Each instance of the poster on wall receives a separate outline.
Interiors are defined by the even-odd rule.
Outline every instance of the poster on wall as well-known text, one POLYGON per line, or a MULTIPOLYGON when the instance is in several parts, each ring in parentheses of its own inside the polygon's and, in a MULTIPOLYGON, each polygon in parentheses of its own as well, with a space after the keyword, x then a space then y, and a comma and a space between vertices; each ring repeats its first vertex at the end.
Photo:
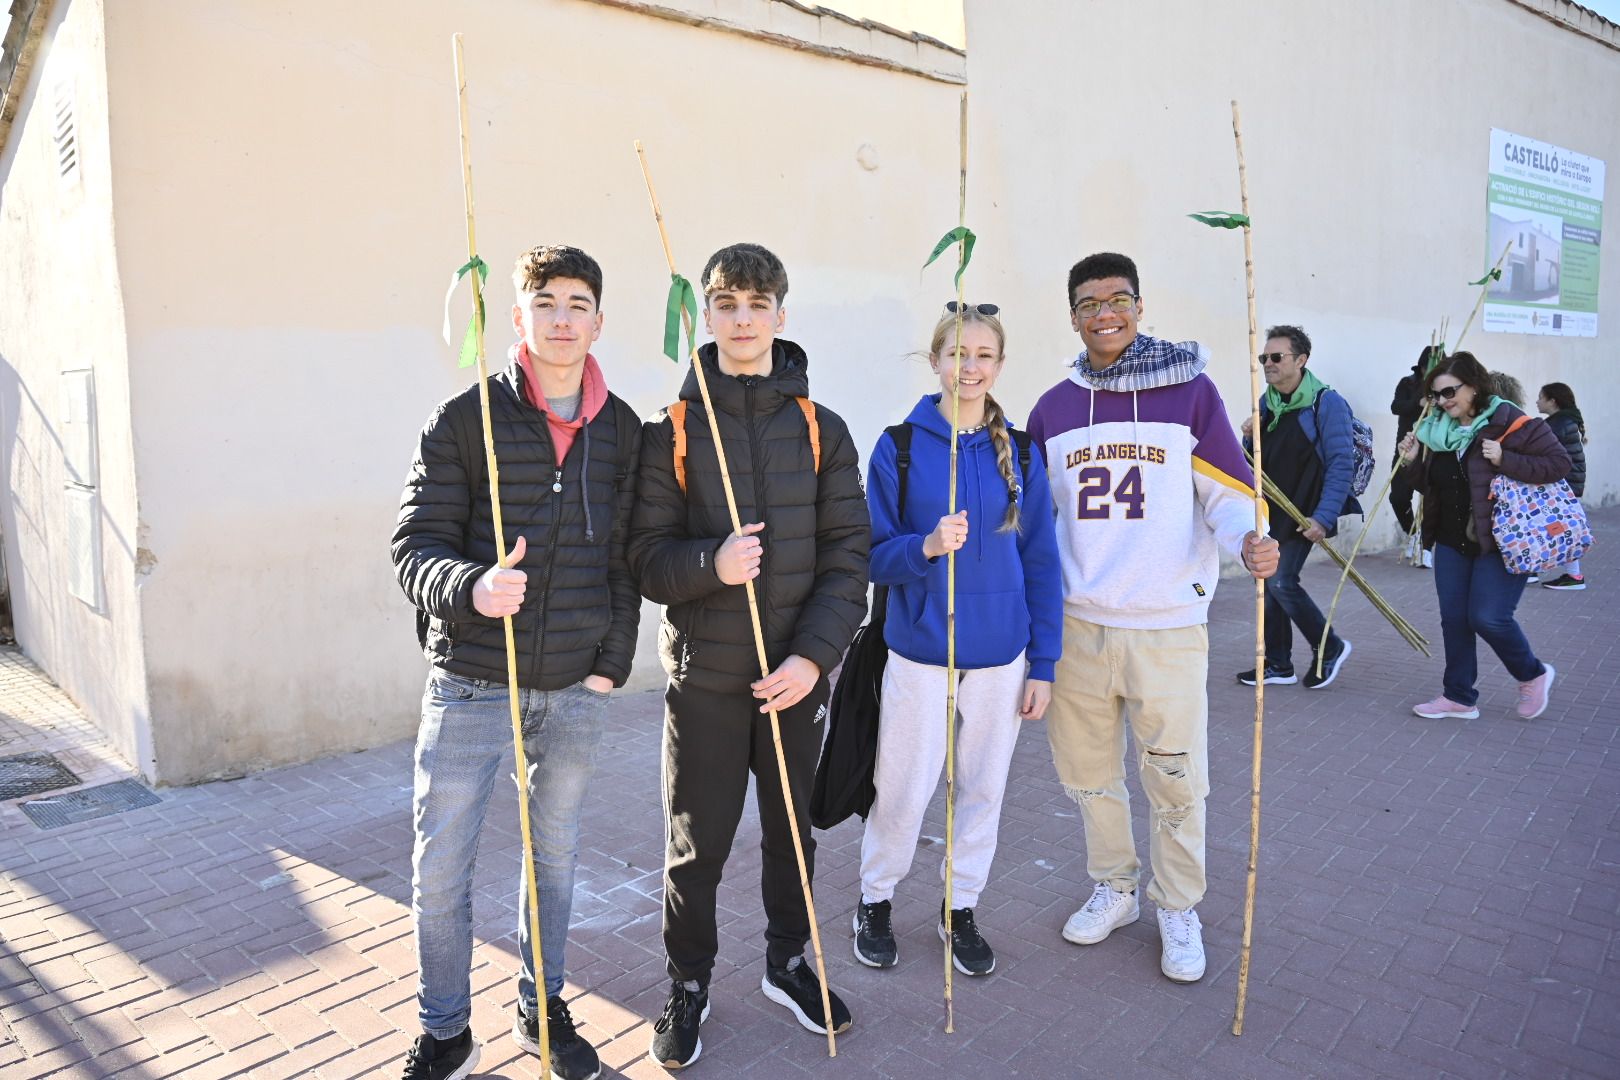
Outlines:
POLYGON ((1486 331, 1566 336, 1596 337, 1598 325, 1598 275, 1605 165, 1602 160, 1544 142, 1492 128, 1488 196, 1487 268, 1507 249, 1500 278, 1488 288, 1482 326, 1486 331))

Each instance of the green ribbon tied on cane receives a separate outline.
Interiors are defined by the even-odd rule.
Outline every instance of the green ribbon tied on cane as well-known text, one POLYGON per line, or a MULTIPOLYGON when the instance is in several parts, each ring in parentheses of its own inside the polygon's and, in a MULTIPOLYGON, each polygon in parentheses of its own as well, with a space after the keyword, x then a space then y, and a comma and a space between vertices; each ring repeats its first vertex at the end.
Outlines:
POLYGON ((486 315, 481 283, 488 280, 488 266, 480 257, 475 255, 455 271, 446 293, 442 333, 446 344, 453 344, 451 333, 450 309, 453 296, 461 280, 473 271, 477 271, 474 283, 474 312, 470 319, 459 351, 458 368, 466 368, 477 363, 479 347, 486 315))
POLYGON ((1469 282, 1469 286, 1481 286, 1493 281, 1499 281, 1502 276, 1502 272, 1500 268, 1496 268, 1488 272, 1485 276, 1478 280, 1469 282))
POLYGON ((965 226, 960 226, 946 233, 936 245, 924 265, 924 270, 954 244, 961 243, 961 255, 959 265, 953 281, 953 285, 960 286, 960 279, 970 260, 976 240, 975 234, 965 226))
POLYGON ((1234 229, 1251 225, 1251 220, 1247 215, 1229 212, 1217 211, 1189 213, 1187 216, 1208 226, 1217 228, 1234 229))
POLYGON ((679 350, 683 316, 686 315, 687 356, 695 349, 695 331, 698 315, 698 308, 693 287, 690 281, 677 273, 672 273, 666 304, 666 315, 664 333, 664 354, 675 363, 682 363, 683 357, 679 350))

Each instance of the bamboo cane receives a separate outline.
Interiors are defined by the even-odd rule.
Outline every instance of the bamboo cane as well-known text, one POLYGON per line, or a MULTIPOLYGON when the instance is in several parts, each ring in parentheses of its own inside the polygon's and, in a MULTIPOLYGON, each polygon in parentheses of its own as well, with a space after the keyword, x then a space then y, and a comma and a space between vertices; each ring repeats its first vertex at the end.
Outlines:
MULTIPOLYGON (((953 920, 952 915, 954 851, 954 767, 956 700, 955 644, 956 551, 947 552, 947 663, 945 791, 945 856, 943 924, 945 929, 944 974, 945 1033, 954 1033, 953 977, 953 920)), ((957 509, 958 436, 960 403, 959 387, 965 292, 961 277, 968 256, 965 239, 958 244, 959 253, 949 461, 948 513, 954 515, 957 509)), ((959 227, 965 228, 967 187, 968 115, 968 95, 963 91, 960 103, 959 227)))
MULTIPOLYGON (((836 1057, 836 1043, 827 979, 806 861, 798 825, 780 731, 780 719, 776 709, 769 711, 776 761, 808 919, 822 1001, 829 1056, 836 1057)), ((689 351, 689 358, 695 372, 716 453, 725 497, 734 533, 740 533, 742 525, 730 476, 717 415, 713 407, 706 376, 694 342, 689 351)), ((677 271, 667 231, 640 139, 634 143, 668 265, 673 275, 677 271)), ((753 580, 744 582, 759 666, 763 678, 770 674, 757 597, 753 580)), ((683 323, 690 319, 683 308, 683 323)), ((689 341, 692 328, 688 322, 689 341)))
MULTIPOLYGON (((1264 642, 1265 606, 1265 582, 1255 579, 1256 626, 1255 637, 1255 710, 1251 788, 1251 827, 1236 1010, 1233 1026, 1233 1035, 1242 1035, 1250 963, 1260 830, 1261 757, 1263 736, 1265 647, 1264 642)), ((1238 102, 1234 99, 1231 104, 1234 136, 1239 175, 1245 258, 1245 269, 1249 330, 1249 362, 1251 390, 1254 470, 1257 478, 1263 475, 1262 443, 1259 404, 1261 379, 1258 359, 1259 335, 1253 264, 1252 232, 1238 102)), ((1266 515, 1261 483, 1257 480, 1254 491, 1255 532, 1263 537, 1266 533, 1266 515)))
MULTIPOLYGON (((540 896, 538 892, 532 838, 529 792, 530 780, 523 739, 513 619, 510 615, 503 617, 510 713, 519 796, 519 816, 525 878, 530 898, 528 917, 533 969, 536 985, 539 1050, 542 1075, 549 1075, 551 1065, 547 1000, 545 992, 539 914, 540 896)), ((484 341, 484 314, 478 302, 483 283, 477 265, 470 270, 475 306, 477 372, 485 454, 498 565, 507 568, 508 552, 504 537, 498 473, 493 436, 484 341)), ((453 34, 453 41, 468 252, 469 260, 477 256, 470 149, 466 78, 461 33, 453 34)))

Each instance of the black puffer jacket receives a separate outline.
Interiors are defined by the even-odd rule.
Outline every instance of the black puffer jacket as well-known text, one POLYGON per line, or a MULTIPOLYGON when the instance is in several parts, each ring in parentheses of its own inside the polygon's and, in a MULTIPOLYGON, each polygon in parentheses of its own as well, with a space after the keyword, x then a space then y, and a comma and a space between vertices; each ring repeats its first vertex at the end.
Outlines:
MULTIPOLYGON (((625 556, 640 444, 640 421, 629 406, 613 395, 578 433, 559 472, 546 415, 522 396, 522 370, 515 364, 488 380, 507 549, 522 535, 528 547, 520 567, 529 574, 524 602, 513 620, 520 687, 559 690, 595 673, 621 686, 631 670, 640 612, 639 596, 625 556)), ((507 672, 502 621, 479 615, 472 606, 472 585, 497 559, 476 383, 438 406, 424 429, 406 481, 391 551, 396 573, 405 594, 418 609, 418 635, 429 661, 449 672, 506 684, 507 672)))
POLYGON ((1575 495, 1580 498, 1584 493, 1586 470, 1581 413, 1574 407, 1560 410, 1545 418, 1548 425, 1558 437, 1571 460, 1571 467, 1566 479, 1575 495))
MULTIPOLYGON (((808 396, 807 357, 798 345, 779 339, 774 343, 773 372, 767 376, 739 378, 720 374, 713 343, 699 350, 723 434, 728 465, 742 523, 764 521, 762 571, 755 581, 770 668, 796 653, 827 672, 838 664, 866 610, 870 521, 860 481, 858 453, 841 417, 817 406, 822 468, 816 474, 806 418, 793 398, 808 396)), ((629 560, 646 597, 667 606, 659 637, 660 656, 673 681, 720 692, 744 690, 761 676, 744 587, 722 585, 715 572, 713 555, 732 529, 715 452, 695 373, 689 369, 679 397, 687 402, 686 494, 682 494, 673 469, 673 426, 666 410, 645 424, 629 560)))

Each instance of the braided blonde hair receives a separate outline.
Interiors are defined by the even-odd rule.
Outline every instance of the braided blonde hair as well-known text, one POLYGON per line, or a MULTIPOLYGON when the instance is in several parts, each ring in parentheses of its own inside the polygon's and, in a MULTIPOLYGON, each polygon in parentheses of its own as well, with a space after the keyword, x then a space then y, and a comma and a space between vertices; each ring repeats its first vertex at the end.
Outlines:
MULTIPOLYGON (((995 449, 999 469, 1007 487, 1008 507, 998 531, 1006 532, 1020 529, 1019 496, 1022 490, 1022 478, 1019 474, 1010 433, 1004 411, 994 398, 986 394, 984 419, 995 449)), ((945 363, 942 352, 947 342, 955 338, 958 314, 947 313, 937 324, 932 335, 929 354, 937 363, 945 363)), ((979 323, 988 327, 996 338, 999 361, 1003 358, 1005 343, 1004 328, 997 317, 980 313, 976 306, 966 306, 959 317, 964 328, 968 323, 979 323)))

